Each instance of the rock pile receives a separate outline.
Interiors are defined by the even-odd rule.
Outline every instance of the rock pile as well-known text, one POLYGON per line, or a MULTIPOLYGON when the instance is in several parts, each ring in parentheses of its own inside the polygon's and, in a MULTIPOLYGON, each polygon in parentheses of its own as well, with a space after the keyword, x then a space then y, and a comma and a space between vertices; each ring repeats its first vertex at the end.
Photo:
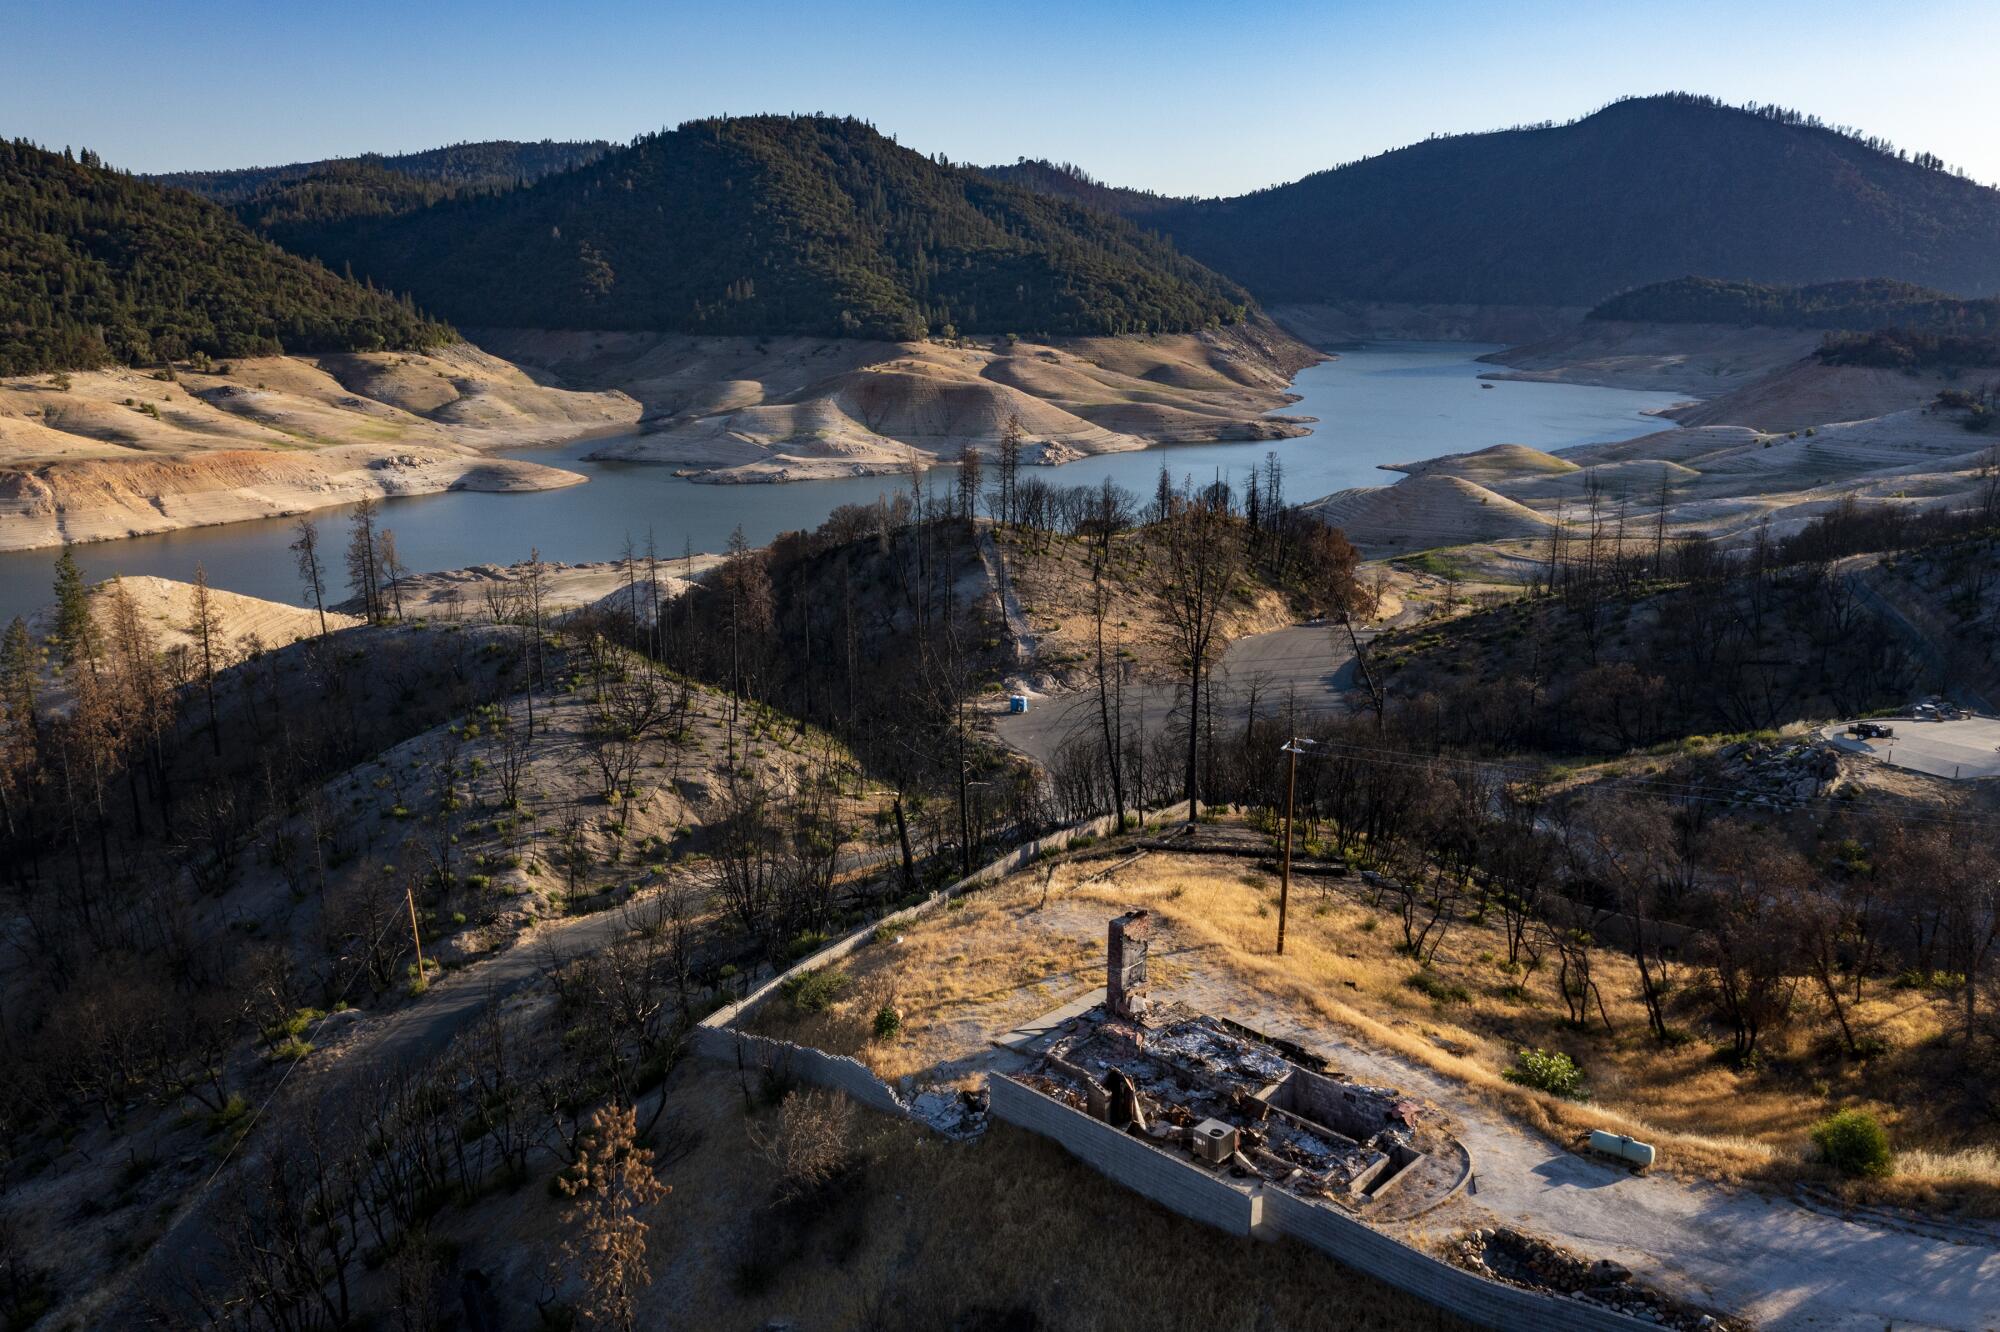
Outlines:
POLYGON ((1733 789, 1735 799, 1747 804, 1768 807, 1794 807, 1830 793, 1841 779, 1839 752, 1832 744, 1817 739, 1767 742, 1747 741, 1729 744, 1715 754, 1718 769, 1715 780, 1733 789))
POLYGON ((912 1097, 908 1104, 912 1116, 945 1136, 962 1141, 969 1140, 983 1134, 988 1126, 989 1096, 985 1090, 966 1090, 949 1087, 928 1087, 912 1097))
POLYGON ((1681 1305, 1657 1292, 1633 1282, 1631 1271, 1613 1261, 1587 1259, 1544 1239, 1505 1227, 1466 1230, 1449 1243, 1446 1257, 1457 1265, 1491 1279, 1572 1298, 1681 1332, 1718 1332, 1743 1326, 1681 1305))

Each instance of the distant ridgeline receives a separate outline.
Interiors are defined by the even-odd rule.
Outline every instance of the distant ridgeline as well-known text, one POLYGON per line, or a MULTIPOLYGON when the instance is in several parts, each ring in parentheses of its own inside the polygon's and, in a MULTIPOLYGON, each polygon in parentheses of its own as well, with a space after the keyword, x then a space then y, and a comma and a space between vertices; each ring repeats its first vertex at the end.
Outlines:
POLYGON ((1683 278, 1620 294, 1591 311, 1589 318, 1619 321, 1824 330, 1828 333, 1816 355, 1825 364, 1893 368, 1990 368, 2000 366, 2000 299, 1962 300, 1907 283, 1878 279, 1844 281, 1797 287, 1782 287, 1704 278, 1683 278))
POLYGON ((2000 369, 2000 334, 1963 334, 1904 328, 1888 328, 1867 332, 1829 333, 1816 354, 1825 364, 1901 369, 2000 369))
POLYGON ((114 362, 140 364, 202 352, 219 357, 302 352, 421 348, 454 338, 449 326, 426 317, 411 303, 338 276, 252 233, 226 210, 192 195, 108 169, 87 149, 79 158, 16 141, 0 144, 0 375, 87 368, 114 362))
POLYGON ((611 145, 605 141, 556 141, 522 142, 505 140, 461 143, 414 153, 390 155, 371 154, 266 167, 157 174, 146 178, 156 183, 186 189, 222 204, 241 204, 276 187, 349 168, 372 169, 440 187, 438 196, 470 188, 506 188, 575 167, 602 155, 611 145))
POLYGON ((1246 292, 1124 219, 905 150, 860 121, 817 117, 757 117, 694 121, 517 189, 428 200, 420 209, 363 209, 339 201, 364 181, 324 180, 325 198, 247 199, 288 247, 417 297, 463 325, 909 338, 958 332, 1076 335, 1191 330, 1243 320, 1251 303, 1246 292))
POLYGON ((1613 297, 1590 312, 1591 319, 1665 323, 1691 323, 1864 332, 1890 327, 1970 334, 2000 332, 2000 299, 1965 300, 1909 283, 1884 279, 1853 280, 1789 287, 1690 276, 1648 286, 1613 297))
POLYGON ((1241 283, 1265 302, 1367 301, 1593 307, 1613 293, 1689 273, 1726 273, 1771 283, 1813 283, 1867 272, 1967 296, 2000 293, 2000 192, 1955 174, 1938 161, 1775 107, 1731 107, 1701 96, 1671 94, 1619 101, 1579 121, 1439 137, 1236 198, 1171 199, 1103 186, 1074 170, 1037 162, 992 169, 995 176, 1116 209, 1171 238, 1181 250, 1241 283))

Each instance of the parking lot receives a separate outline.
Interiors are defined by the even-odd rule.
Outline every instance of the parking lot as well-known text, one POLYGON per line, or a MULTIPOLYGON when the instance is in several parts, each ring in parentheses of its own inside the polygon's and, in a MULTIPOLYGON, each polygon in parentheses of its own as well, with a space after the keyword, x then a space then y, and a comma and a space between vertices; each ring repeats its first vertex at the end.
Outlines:
POLYGON ((1970 717, 1947 721, 1923 721, 1906 718, 1879 719, 1894 732, 1887 738, 1859 739, 1847 733, 1848 721, 1835 722, 1826 729, 1828 739, 1848 752, 1869 755, 1897 767, 1951 779, 2000 778, 2000 718, 1970 717))

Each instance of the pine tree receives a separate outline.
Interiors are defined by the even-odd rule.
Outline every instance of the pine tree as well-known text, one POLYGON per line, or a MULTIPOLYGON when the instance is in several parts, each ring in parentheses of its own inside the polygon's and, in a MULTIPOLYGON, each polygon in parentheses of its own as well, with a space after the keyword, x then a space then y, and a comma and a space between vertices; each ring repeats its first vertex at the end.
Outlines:
POLYGON ((221 757, 218 716, 214 689, 221 625, 206 580, 205 569, 199 562, 196 567, 191 617, 184 630, 195 640, 196 651, 201 661, 209 729, 213 752, 217 757, 221 757))
POLYGON ((317 610, 321 637, 325 637, 328 631, 324 605, 324 579, 318 552, 318 534, 316 526, 307 517, 300 517, 295 526, 297 537, 289 548, 296 554, 298 570, 307 600, 317 610))
POLYGON ((379 586, 378 553, 374 523, 378 508, 373 498, 364 498, 356 506, 350 518, 350 539, 346 558, 349 583, 363 603, 364 613, 371 623, 379 622, 383 615, 379 586))
POLYGON ((81 571, 75 560, 73 545, 65 543, 58 555, 54 588, 56 605, 53 639, 66 670, 73 670, 81 663, 88 663, 93 673, 96 669, 96 638, 88 591, 81 571))

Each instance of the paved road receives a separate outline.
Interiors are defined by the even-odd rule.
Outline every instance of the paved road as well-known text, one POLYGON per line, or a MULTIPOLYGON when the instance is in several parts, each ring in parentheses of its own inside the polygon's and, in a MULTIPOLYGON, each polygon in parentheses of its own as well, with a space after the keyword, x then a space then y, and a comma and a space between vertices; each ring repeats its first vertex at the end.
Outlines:
POLYGON ((2000 1226, 1984 1221, 1920 1220, 1858 1211, 1851 1215, 1748 1189, 1730 1189, 1657 1171, 1641 1175, 1564 1150, 1514 1123, 1429 1067, 1353 1040, 1324 1024, 1296 1020, 1293 1009, 1273 1010, 1256 987, 1196 965, 1187 980, 1163 993, 1205 1011, 1225 1014, 1322 1054, 1347 1075, 1398 1086, 1448 1107, 1474 1160, 1475 1180, 1468 1197, 1419 1224, 1419 1229, 1463 1222, 1515 1224, 1594 1256, 1611 1257, 1671 1289, 1746 1315, 1773 1332, 1877 1332, 1885 1328, 1983 1332, 2000 1326, 2000 1226))
MULTIPOLYGON (((1299 717, 1349 711, 1348 691, 1354 687, 1354 661, 1344 629, 1330 623, 1316 622, 1241 638, 1228 647, 1214 683, 1218 718, 1240 721, 1253 699, 1259 716, 1281 717, 1289 707, 1299 717)), ((1073 694, 1033 697, 1030 713, 1000 715, 994 724, 1001 740, 1047 766, 1066 739, 1098 724, 1096 693, 1089 690, 1073 694)), ((1126 734, 1141 726, 1148 735, 1185 715, 1179 689, 1173 685, 1132 683, 1126 687, 1124 703, 1126 734)), ((1365 644, 1375 631, 1363 629, 1359 635, 1365 644)))
POLYGON ((1906 718, 1887 719, 1895 734, 1885 739, 1858 739, 1846 733, 1847 722, 1835 722, 1826 727, 1824 733, 1834 745, 1849 752, 1874 757, 1892 766, 1952 779, 2000 778, 2000 720, 1988 717, 1976 717, 1942 721, 1918 721, 1906 718))

